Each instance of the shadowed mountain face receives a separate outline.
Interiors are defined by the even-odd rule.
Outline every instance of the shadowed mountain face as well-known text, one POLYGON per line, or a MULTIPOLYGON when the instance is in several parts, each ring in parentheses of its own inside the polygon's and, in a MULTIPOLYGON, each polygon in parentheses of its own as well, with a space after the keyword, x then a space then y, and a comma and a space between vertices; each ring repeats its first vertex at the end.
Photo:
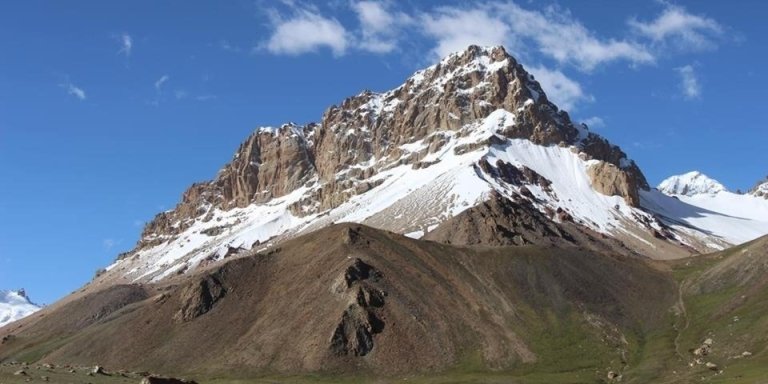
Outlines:
POLYGON ((68 301, 2 331, 7 340, 0 351, 0 360, 38 358, 53 362, 65 362, 175 373, 235 371, 241 374, 266 371, 289 372, 369 372, 381 375, 442 371, 467 361, 478 362, 479 369, 512 369, 530 366, 570 365, 564 362, 581 355, 575 367, 587 362, 603 369, 621 370, 641 344, 637 336, 663 326, 665 313, 675 302, 675 285, 668 276, 634 259, 608 256, 576 248, 508 247, 476 249, 416 240, 358 225, 336 225, 290 241, 270 252, 238 259, 188 278, 159 285, 117 286, 68 301))

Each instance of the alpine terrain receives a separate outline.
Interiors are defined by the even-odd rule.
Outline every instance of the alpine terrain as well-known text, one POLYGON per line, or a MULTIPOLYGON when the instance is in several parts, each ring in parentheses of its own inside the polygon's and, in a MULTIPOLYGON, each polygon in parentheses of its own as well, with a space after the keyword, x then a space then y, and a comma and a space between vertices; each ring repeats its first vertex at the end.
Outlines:
POLYGON ((119 256, 82 289, 30 317, 1 328, 0 360, 13 370, 23 363, 73 367, 75 383, 79 367, 99 365, 116 374, 96 378, 117 381, 145 371, 193 377, 202 382, 390 380, 424 382, 587 382, 672 383, 703 379, 747 383, 762 377, 768 358, 768 315, 765 270, 768 265, 768 182, 745 194, 730 193, 723 185, 697 172, 671 177, 652 189, 638 165, 617 146, 577 123, 550 101, 536 79, 502 47, 470 47, 410 76, 401 86, 382 93, 365 91, 327 109, 318 123, 257 128, 211 180, 189 186, 174 209, 159 213, 144 229, 134 249, 119 256))

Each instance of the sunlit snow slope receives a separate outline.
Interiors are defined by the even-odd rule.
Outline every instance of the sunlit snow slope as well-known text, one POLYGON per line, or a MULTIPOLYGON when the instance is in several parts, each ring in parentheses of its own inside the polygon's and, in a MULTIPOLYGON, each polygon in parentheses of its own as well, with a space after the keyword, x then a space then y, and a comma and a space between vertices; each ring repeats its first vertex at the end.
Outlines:
POLYGON ((670 177, 659 184, 658 191, 650 191, 642 193, 645 206, 661 215, 670 222, 699 229, 706 234, 722 239, 732 244, 739 244, 756 238, 768 233, 768 200, 749 194, 739 194, 730 192, 720 183, 698 172, 690 172, 683 175, 670 177))

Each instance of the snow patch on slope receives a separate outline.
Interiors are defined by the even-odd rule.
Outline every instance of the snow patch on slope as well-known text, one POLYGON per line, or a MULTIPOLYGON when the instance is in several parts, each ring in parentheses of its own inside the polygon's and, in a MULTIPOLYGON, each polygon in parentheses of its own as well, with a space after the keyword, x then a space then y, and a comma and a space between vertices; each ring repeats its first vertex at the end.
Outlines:
MULTIPOLYGON (((615 230, 623 230, 622 218, 631 216, 634 210, 619 196, 608 196, 597 193, 592 187, 586 168, 599 161, 595 160, 584 161, 569 148, 557 146, 541 146, 524 139, 509 139, 505 144, 492 146, 488 159, 491 164, 501 160, 519 167, 526 166, 552 182, 551 187, 552 193, 548 192, 539 186, 531 185, 526 186, 535 196, 540 210, 545 211, 544 206, 554 210, 560 208, 571 214, 576 221, 598 232, 609 233, 615 230)), ((497 185, 500 190, 508 190, 511 186, 497 185)))

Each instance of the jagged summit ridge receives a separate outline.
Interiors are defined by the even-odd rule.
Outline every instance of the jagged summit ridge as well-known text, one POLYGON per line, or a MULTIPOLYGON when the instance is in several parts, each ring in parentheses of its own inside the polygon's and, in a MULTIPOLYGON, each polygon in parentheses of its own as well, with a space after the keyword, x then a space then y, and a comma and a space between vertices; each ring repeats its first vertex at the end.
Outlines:
MULTIPOLYGON (((308 183, 315 186, 309 199, 292 208, 295 214, 304 215, 336 207, 354 195, 375 187, 366 180, 382 170, 397 165, 418 162, 426 153, 408 153, 404 146, 420 140, 430 140, 428 152, 435 152, 446 140, 444 134, 458 131, 500 109, 514 113, 514 124, 507 125, 500 133, 502 137, 526 139, 541 145, 576 145, 590 157, 610 163, 625 170, 634 185, 647 189, 645 179, 637 166, 618 148, 580 125, 574 125, 567 114, 549 102, 540 86, 522 66, 501 47, 482 48, 471 45, 468 50, 450 55, 437 64, 415 73, 403 85, 384 93, 364 92, 327 109, 321 123, 302 126, 287 124, 278 128, 260 127, 240 146, 232 161, 223 168, 212 182, 196 184, 184 194, 181 205, 167 221, 164 214, 148 227, 150 233, 157 233, 157 228, 168 229, 172 222, 196 217, 201 207, 241 208, 286 195, 308 183)), ((631 200, 636 205, 638 198, 629 191, 631 200)))
POLYGON ((702 173, 697 171, 693 171, 680 175, 672 176, 664 180, 658 185, 657 189, 662 192, 669 195, 680 195, 693 196, 699 194, 716 194, 727 190, 722 184, 702 173))

